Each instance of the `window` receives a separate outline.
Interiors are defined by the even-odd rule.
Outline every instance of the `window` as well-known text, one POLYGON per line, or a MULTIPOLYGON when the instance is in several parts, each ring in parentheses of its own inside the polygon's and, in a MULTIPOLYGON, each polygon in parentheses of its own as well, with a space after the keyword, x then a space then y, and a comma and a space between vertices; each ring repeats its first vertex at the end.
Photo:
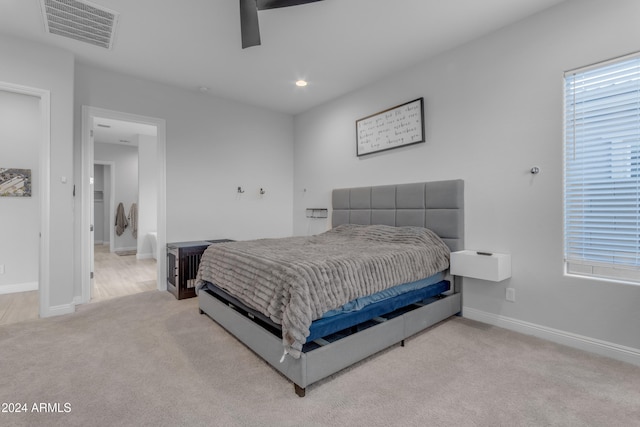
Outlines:
POLYGON ((564 212, 564 254, 567 273, 626 281, 640 282, 640 53, 632 56, 565 73, 564 212))

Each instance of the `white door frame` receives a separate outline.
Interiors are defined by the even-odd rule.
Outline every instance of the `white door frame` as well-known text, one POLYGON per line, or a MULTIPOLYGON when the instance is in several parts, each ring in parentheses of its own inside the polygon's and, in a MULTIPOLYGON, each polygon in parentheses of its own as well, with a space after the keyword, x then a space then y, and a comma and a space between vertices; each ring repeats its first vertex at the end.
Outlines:
MULTIPOLYGON (((108 224, 115 224, 115 191, 114 193, 115 185, 115 161, 106 161, 96 160, 94 164, 106 166, 110 167, 110 188, 109 201, 105 200, 109 207, 109 213, 108 224)), ((115 227, 109 227, 109 242, 110 252, 114 252, 115 227)))
POLYGON ((50 237, 50 141, 51 137, 50 130, 50 91, 31 87, 23 86, 5 82, 0 82, 0 90, 36 97, 40 99, 40 107, 42 131, 39 150, 39 172, 40 176, 39 185, 40 194, 39 207, 40 234, 39 245, 39 271, 38 276, 39 298, 39 317, 50 317, 49 285, 50 281, 50 237))
POLYGON ((157 129, 157 158, 158 174, 157 239, 158 249, 157 272, 157 290, 166 290, 166 123, 164 119, 143 116, 88 106, 82 106, 82 184, 81 243, 81 258, 80 262, 82 291, 81 302, 86 303, 90 301, 91 291, 90 265, 91 241, 90 227, 93 220, 91 216, 92 190, 90 183, 93 177, 94 145, 91 133, 93 126, 94 118, 98 117, 154 125, 157 129))
MULTIPOLYGON (((89 299, 93 298, 95 293, 95 232, 96 227, 95 220, 95 202, 94 187, 90 187, 90 194, 91 198, 90 205, 90 220, 93 224, 93 230, 89 233, 90 241, 90 254, 89 258, 90 266, 89 272, 94 272, 94 277, 90 277, 90 294, 89 299)), ((109 200, 104 200, 104 203, 107 204, 109 213, 108 216, 108 224, 115 224, 115 162, 111 161, 98 161, 94 160, 94 166, 96 164, 109 167, 109 183, 110 187, 109 196, 109 200)), ((109 229, 109 249, 110 253, 114 252, 115 227, 111 226, 109 229)), ((100 226, 104 227, 104 221, 100 226)))

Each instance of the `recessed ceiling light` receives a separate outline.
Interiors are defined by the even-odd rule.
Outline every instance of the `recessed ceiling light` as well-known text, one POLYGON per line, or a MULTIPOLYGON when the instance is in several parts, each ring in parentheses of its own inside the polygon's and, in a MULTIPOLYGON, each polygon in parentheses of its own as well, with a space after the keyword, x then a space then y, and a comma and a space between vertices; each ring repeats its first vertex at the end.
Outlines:
POLYGON ((299 87, 303 87, 307 86, 308 83, 304 80, 299 80, 294 84, 299 87))

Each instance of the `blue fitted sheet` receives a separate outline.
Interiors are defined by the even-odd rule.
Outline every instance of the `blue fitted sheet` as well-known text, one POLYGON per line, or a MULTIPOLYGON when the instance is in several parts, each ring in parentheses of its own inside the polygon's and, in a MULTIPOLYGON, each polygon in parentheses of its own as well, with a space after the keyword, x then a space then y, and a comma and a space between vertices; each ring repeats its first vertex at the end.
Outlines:
MULTIPOLYGON (((327 336, 402 308, 441 294, 450 290, 450 282, 444 279, 444 273, 437 274, 415 282, 399 285, 369 296, 359 298, 348 303, 339 309, 328 312, 321 318, 316 320, 311 324, 310 333, 306 340, 307 343, 327 336)), ((259 319, 262 325, 276 334, 281 334, 280 327, 263 314, 248 307, 240 301, 214 285, 206 282, 202 289, 230 303, 237 308, 248 314, 251 319, 259 319)))
POLYGON ((318 338, 325 337, 329 335, 342 330, 359 324, 394 311, 400 308, 408 306, 441 294, 450 290, 450 282, 445 280, 441 280, 436 283, 427 284, 419 288, 417 282, 408 283, 413 289, 392 296, 384 297, 375 301, 356 311, 347 311, 329 316, 325 316, 316 320, 311 324, 310 334, 305 341, 308 343, 318 338))
POLYGON ((337 309, 326 312, 322 318, 326 318, 360 310, 370 304, 390 298, 415 290, 437 283, 444 280, 444 272, 440 272, 426 278, 413 282, 399 285, 383 290, 372 295, 363 296, 349 302, 337 309))

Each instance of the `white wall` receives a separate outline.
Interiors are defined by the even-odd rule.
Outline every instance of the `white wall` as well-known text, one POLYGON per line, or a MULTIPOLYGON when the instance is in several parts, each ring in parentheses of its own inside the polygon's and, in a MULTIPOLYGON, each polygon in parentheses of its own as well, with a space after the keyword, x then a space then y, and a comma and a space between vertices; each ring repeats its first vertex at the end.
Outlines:
POLYGON ((466 184, 466 248, 512 253, 513 278, 496 284, 465 278, 464 293, 465 314, 495 321, 508 319, 513 325, 541 327, 551 334, 556 329, 566 336, 573 334, 616 346, 640 349, 640 286, 564 277, 563 273, 562 206, 562 117, 563 71, 640 50, 640 2, 633 0, 574 0, 444 54, 368 87, 295 117, 294 183, 294 234, 306 234, 309 226, 304 207, 330 207, 330 192, 332 188, 463 178, 466 184), (355 152, 355 120, 418 97, 425 98, 427 143, 358 158, 355 152), (516 289, 516 303, 505 302, 505 287, 516 289), (532 166, 540 167, 541 173, 533 177, 529 172, 532 166))
POLYGON ((0 197, 0 217, 2 221, 0 228, 0 264, 4 266, 4 273, 0 274, 0 294, 38 289, 39 247, 38 231, 40 227, 39 202, 40 197, 39 178, 39 158, 42 130, 39 98, 0 90, 0 168, 31 169, 32 197, 0 197))
MULTIPOLYGON (((115 187, 113 190, 115 197, 115 210, 119 203, 123 203, 125 215, 128 217, 132 203, 138 203, 138 148, 135 146, 127 146, 118 144, 102 143, 96 141, 94 145, 94 160, 114 163, 115 187)), ((115 235, 114 246, 114 251, 127 250, 133 250, 137 249, 137 241, 132 234, 132 226, 130 223, 121 236, 115 235)))
POLYGON ((158 174, 157 149, 157 139, 155 136, 143 135, 138 135, 138 150, 139 154, 138 158, 139 162, 138 172, 139 194, 138 228, 137 251, 137 258, 152 258, 152 248, 148 233, 157 231, 157 194, 158 190, 157 179, 158 174))
POLYGON ((45 248, 49 256, 50 267, 48 300, 41 312, 47 315, 72 311, 74 295, 73 278, 74 265, 73 260, 74 210, 73 187, 73 102, 74 60, 73 55, 66 51, 41 45, 16 38, 0 35, 0 81, 51 91, 51 107, 50 120, 51 124, 50 159, 50 215, 48 221, 50 232, 49 247, 45 248))
MULTIPOLYGON (((165 119, 167 132, 167 241, 191 240, 227 237, 237 239, 291 235, 293 123, 291 116, 199 93, 196 89, 192 92, 96 68, 82 64, 76 64, 76 113, 78 118, 82 105, 165 119), (240 198, 236 193, 237 186, 243 186, 246 191, 240 198), (261 187, 266 189, 265 197, 260 198, 258 192, 261 187)), ((77 132, 76 142, 81 137, 77 132)))
MULTIPOLYGON (((288 236, 292 234, 293 178, 293 120, 292 116, 199 93, 195 87, 193 92, 77 63, 76 68, 75 92, 76 106, 75 147, 76 171, 80 174, 81 126, 81 109, 83 105, 162 119, 166 120, 166 168, 167 242, 221 238, 241 239, 288 236), (242 186, 246 192, 238 197, 237 186, 242 186), (263 197, 259 196, 259 187, 267 191, 263 197)), ((76 270, 76 295, 81 295, 79 266, 76 270)), ((79 236, 75 247, 80 248, 79 236)), ((75 258, 80 259, 79 248, 75 258)))

